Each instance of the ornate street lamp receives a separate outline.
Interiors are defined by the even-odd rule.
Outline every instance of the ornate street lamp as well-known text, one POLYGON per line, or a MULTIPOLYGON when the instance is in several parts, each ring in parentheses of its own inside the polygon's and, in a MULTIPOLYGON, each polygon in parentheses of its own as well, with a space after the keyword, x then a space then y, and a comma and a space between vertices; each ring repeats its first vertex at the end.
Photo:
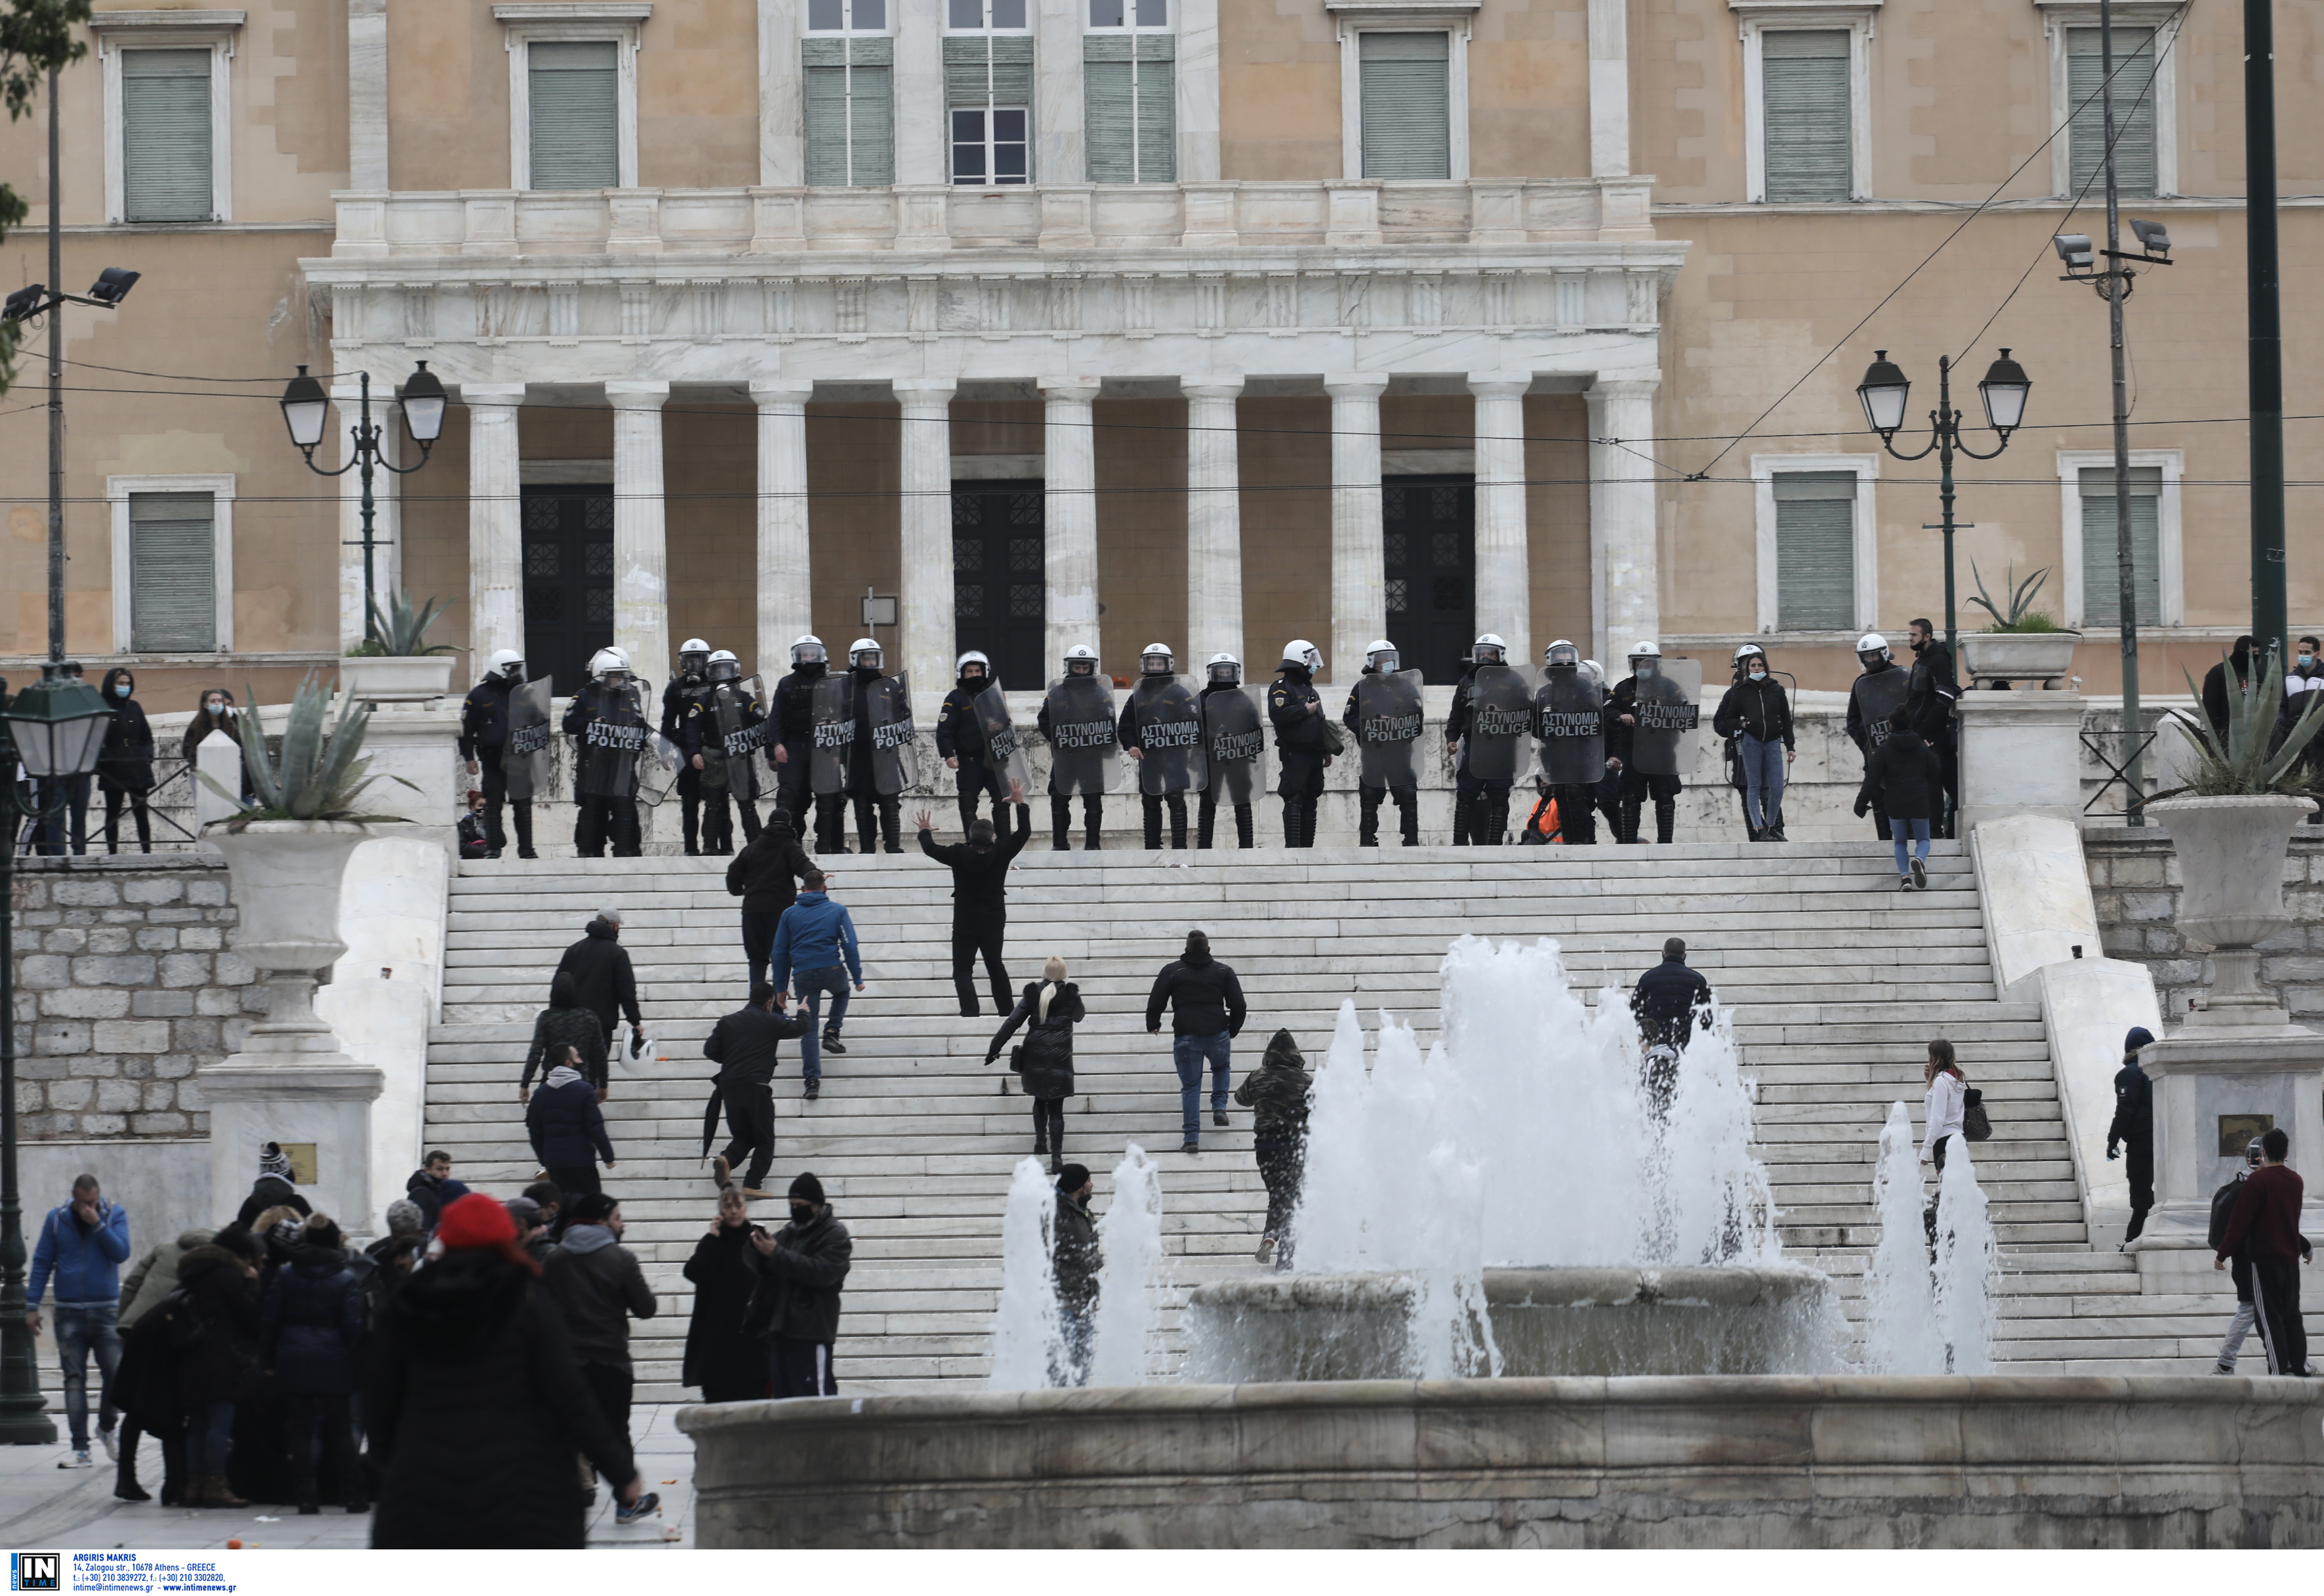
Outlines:
POLYGON ((313 454, 327 432, 330 397, 324 385, 301 364, 279 401, 293 444, 300 450, 309 469, 325 477, 337 477, 351 470, 360 471, 361 546, 364 551, 364 588, 366 638, 375 635, 374 575, 374 470, 383 469, 396 475, 410 475, 424 466, 441 429, 447 396, 440 381, 422 360, 397 394, 408 434, 420 447, 420 461, 411 467, 400 467, 384 459, 384 429, 372 420, 369 372, 359 373, 359 417, 352 437, 355 458, 333 471, 316 466, 313 454))

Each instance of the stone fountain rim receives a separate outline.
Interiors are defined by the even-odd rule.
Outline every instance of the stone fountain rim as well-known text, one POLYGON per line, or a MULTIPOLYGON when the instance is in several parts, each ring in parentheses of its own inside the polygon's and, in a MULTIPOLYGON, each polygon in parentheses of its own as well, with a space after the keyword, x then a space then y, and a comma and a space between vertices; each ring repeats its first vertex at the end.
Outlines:
MULTIPOLYGON (((1599 1266, 1489 1267, 1482 1271, 1482 1290, 1489 1305, 1522 1307, 1727 1306, 1761 1305, 1831 1287, 1831 1276, 1803 1264, 1785 1263, 1711 1266, 1599 1266)), ((1296 1272, 1205 1282, 1190 1294, 1189 1305, 1266 1313, 1362 1311, 1402 1306, 1407 1302, 1416 1278, 1410 1270, 1296 1272)))

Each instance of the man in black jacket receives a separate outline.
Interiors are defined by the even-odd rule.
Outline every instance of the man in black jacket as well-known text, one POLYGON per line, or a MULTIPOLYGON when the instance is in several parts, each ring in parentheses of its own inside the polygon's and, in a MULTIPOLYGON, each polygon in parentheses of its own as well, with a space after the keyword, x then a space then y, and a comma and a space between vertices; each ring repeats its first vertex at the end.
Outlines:
POLYGON ((1932 807, 1938 816, 1933 834, 1941 837, 1950 837, 1958 791, 1957 730, 1952 709, 1960 693, 1951 650, 1934 635, 1932 623, 1923 617, 1909 622, 1906 641, 1915 658, 1910 672, 1905 702, 1912 728, 1935 753, 1941 785, 1942 801, 1932 807))
POLYGON ((722 1102, 733 1139, 714 1164, 714 1180, 721 1191, 730 1186, 732 1167, 748 1158, 742 1195, 761 1199, 772 1195, 761 1189, 774 1157, 775 1137, 771 1087, 780 1040, 800 1037, 807 1022, 778 1010, 775 989, 763 980, 754 980, 748 1005, 721 1019, 704 1045, 704 1056, 720 1066, 706 1116, 704 1144, 706 1152, 722 1102))
POLYGON ((1313 847, 1318 806, 1330 758, 1323 705, 1312 684, 1323 663, 1320 652, 1304 639, 1286 643, 1277 675, 1267 696, 1268 713, 1276 735, 1279 765, 1278 795, 1283 802, 1285 845, 1290 848, 1313 847))
POLYGON ((918 846, 926 855, 952 870, 954 908, 952 927, 953 975, 962 1017, 977 1017, 980 1012, 973 974, 973 962, 981 955, 991 983, 997 1012, 1008 1014, 1014 1001, 1003 955, 1006 922, 1006 876, 1030 837, 1029 806, 1025 802, 1021 784, 1011 781, 1010 790, 1017 818, 1012 835, 1005 840, 997 839, 992 821, 980 818, 969 822, 967 842, 956 846, 934 842, 931 813, 923 810, 915 815, 918 846))
POLYGON ((562 1312, 583 1376, 605 1417, 627 1436, 635 1379, 630 1348, 630 1318, 651 1319, 659 1305, 635 1254, 619 1243, 625 1226, 617 1200, 600 1192, 576 1200, 561 1243, 549 1253, 542 1268, 542 1287, 562 1312))
POLYGON ((789 811, 779 804, 755 837, 731 861, 724 874, 728 893, 742 899, 739 921, 746 962, 746 987, 755 987, 765 976, 780 914, 796 899, 796 882, 815 866, 799 844, 789 811))
POLYGON ((2110 1162, 2124 1153, 2130 1192, 2130 1213, 2123 1245, 2139 1237, 2153 1202, 2153 1084, 2142 1068, 2141 1051, 2155 1040, 2144 1026, 2128 1030, 2124 1044, 2124 1064, 2113 1081, 2116 1106, 2108 1130, 2106 1157, 2110 1162))
POLYGON ((844 1282, 852 1266, 852 1241, 845 1227, 837 1222, 817 1178, 802 1172, 789 1186, 790 1222, 771 1237, 759 1232, 752 1236, 761 1278, 744 1314, 744 1333, 769 1337, 773 1394, 776 1398, 837 1395, 832 1363, 844 1282))
POLYGON ((956 683, 941 706, 936 731, 937 752, 955 775, 961 821, 964 837, 977 819, 980 794, 991 794, 995 828, 1000 824, 1006 783, 1003 773, 988 763, 989 740, 975 707, 977 698, 992 686, 990 659, 982 651, 971 650, 961 655, 956 663, 956 683))
MULTIPOLYGON (((687 639, 679 648, 677 670, 663 690, 659 733, 676 745, 684 740, 684 723, 700 690, 707 684, 706 667, 712 651, 705 640, 687 639)), ((684 853, 690 856, 698 854, 702 798, 702 770, 689 758, 682 766, 675 789, 681 800, 681 819, 684 853)))
POLYGON ((1163 967, 1149 995, 1146 1017, 1149 1034, 1158 1034, 1163 1009, 1167 1001, 1173 1014, 1174 1060, 1182 1089, 1183 1154, 1199 1153, 1201 1087, 1206 1061, 1213 1077, 1213 1113, 1214 1125, 1226 1126, 1231 1041, 1243 1026, 1248 1008, 1234 971, 1212 957, 1204 932, 1190 930, 1182 958, 1163 967))
POLYGON ((1057 1177, 1052 1271, 1062 1321, 1063 1368, 1056 1372, 1062 1385, 1082 1387, 1088 1382, 1094 1340, 1094 1316, 1099 1298, 1102 1255, 1093 1216, 1088 1212, 1094 1183, 1085 1166, 1065 1164, 1057 1177))
POLYGON ((2253 671, 2253 655, 2256 646, 2253 636, 2242 635, 2236 639, 2228 658, 2209 669, 2202 683, 2201 698, 2207 720, 2223 744, 2227 738, 2229 722, 2228 703, 2228 673, 2231 667, 2236 690, 2240 692, 2247 686, 2253 671))
POLYGON ((1706 979, 1685 964, 1686 943, 1680 937, 1666 938, 1662 963, 1641 976, 1634 988, 1631 1003, 1645 1048, 1643 1074, 1651 1112, 1657 1121, 1666 1121, 1676 1081, 1680 1055, 1690 1041, 1697 1010, 1713 1002, 1713 992, 1706 979))
POLYGON ((561 958, 556 973, 572 973, 578 989, 580 1006, 594 1011, 601 1021, 610 1047, 619 1018, 625 1014, 632 1029, 632 1057, 642 1052, 645 1040, 632 964, 627 952, 618 943, 622 914, 618 908, 607 907, 588 924, 583 938, 568 947, 561 958))
POLYGON ((511 727, 511 695, 524 680, 524 660, 512 650, 502 650, 492 655, 489 672, 466 697, 457 746, 469 775, 480 777, 484 802, 484 824, 490 857, 500 857, 507 843, 501 818, 504 803, 512 809, 521 859, 536 858, 531 828, 531 804, 529 798, 510 802, 503 755, 511 727))

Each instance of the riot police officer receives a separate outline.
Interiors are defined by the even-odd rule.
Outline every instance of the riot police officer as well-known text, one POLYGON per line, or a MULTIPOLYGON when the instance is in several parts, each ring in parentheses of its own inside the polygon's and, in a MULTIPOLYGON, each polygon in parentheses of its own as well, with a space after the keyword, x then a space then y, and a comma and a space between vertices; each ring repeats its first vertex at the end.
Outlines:
POLYGON ((1240 848, 1253 847, 1252 795, 1263 738, 1256 705, 1242 686, 1240 663, 1232 654, 1222 652, 1212 656, 1206 664, 1206 678, 1199 696, 1207 775, 1199 807, 1196 846, 1202 850, 1213 847, 1217 811, 1222 799, 1231 807, 1240 848))
MULTIPOLYGON (((679 647, 677 673, 666 686, 661 701, 660 734, 674 744, 682 744, 688 706, 707 680, 706 669, 712 650, 705 640, 688 639, 679 647)), ((684 853, 689 856, 697 854, 703 785, 701 769, 689 759, 680 770, 676 788, 681 801, 684 853)))
POLYGON ((609 844, 616 858, 641 855, 637 760, 648 733, 640 686, 633 678, 626 653, 610 646, 598 651, 590 661, 591 680, 573 698, 562 723, 563 732, 579 740, 576 763, 576 818, 574 841, 578 858, 604 858, 609 844))
POLYGON ((979 795, 990 793, 996 832, 1001 827, 1007 791, 1004 779, 988 760, 988 738, 976 708, 977 698, 995 684, 990 657, 976 650, 961 654, 956 663, 956 684, 943 702, 936 725, 936 751, 956 775, 959 811, 964 837, 978 816, 979 795))
POLYGON ((520 859, 537 858, 533 844, 530 788, 527 786, 524 796, 511 798, 509 775, 503 761, 512 729, 512 697, 524 680, 524 660, 517 651, 503 649, 491 655, 486 676, 465 697, 458 749, 470 776, 480 776, 485 806, 484 819, 489 857, 501 857, 506 843, 502 816, 504 804, 512 808, 520 859))
POLYGON ((1674 752, 1678 736, 1692 737, 1691 703, 1680 704, 1661 673, 1662 650, 1653 639, 1637 641, 1628 657, 1632 673, 1616 686, 1607 704, 1609 765, 1619 760, 1622 769, 1619 843, 1639 844, 1639 825, 1646 800, 1653 799, 1659 844, 1674 841, 1676 798, 1683 784, 1675 769, 1651 769, 1674 752), (1649 711, 1679 712, 1689 723, 1683 733, 1675 727, 1649 724, 1649 711))
POLYGON ((1383 637, 1368 645, 1362 676, 1351 689, 1342 720, 1352 735, 1359 753, 1360 846, 1379 846, 1379 816, 1384 799, 1392 798, 1398 812, 1402 844, 1418 845, 1417 768, 1415 755, 1425 721, 1418 671, 1401 671, 1396 645, 1383 637))
POLYGON ((853 804, 859 852, 872 853, 876 845, 888 853, 901 853, 900 831, 903 746, 911 741, 912 723, 906 682, 884 673, 884 651, 873 638, 862 638, 850 646, 848 676, 855 731, 845 789, 853 804))
POLYGON ((839 793, 816 794, 811 780, 816 687, 827 677, 827 654, 820 638, 805 633, 790 645, 791 670, 777 683, 773 695, 769 752, 776 767, 777 804, 789 813, 793 832, 806 835, 809 799, 812 795, 815 813, 813 835, 818 853, 845 853, 844 835, 844 804, 839 793))
POLYGON ((1291 848, 1312 848, 1325 769, 1331 758, 1322 701, 1312 684, 1323 661, 1318 650, 1306 640, 1296 639, 1286 645, 1277 676, 1268 693, 1268 713, 1276 735, 1278 762, 1277 791, 1283 804, 1285 846, 1291 848))
POLYGON ((1499 845, 1506 840, 1510 792, 1516 774, 1519 743, 1531 732, 1534 715, 1533 696, 1518 671, 1508 665, 1506 641, 1497 634, 1484 633, 1472 644, 1472 667, 1456 687, 1445 735, 1456 756, 1453 845, 1499 845))
POLYGON ((1187 846, 1186 792, 1204 786, 1200 706, 1192 692, 1176 680, 1174 654, 1166 643, 1151 643, 1141 654, 1139 680, 1125 700, 1117 724, 1117 741, 1137 764, 1146 847, 1158 850, 1162 845, 1161 818, 1166 806, 1170 818, 1170 846, 1180 851, 1187 846))
POLYGON ((1098 656, 1087 644, 1074 644, 1064 652, 1059 679, 1049 687, 1037 718, 1038 728, 1053 751, 1049 787, 1054 852, 1068 850, 1073 796, 1082 797, 1085 851, 1097 851, 1102 845, 1102 795, 1111 781, 1119 740, 1110 683, 1097 673, 1098 656))
POLYGON ((1558 638, 1545 649, 1545 683, 1536 695, 1536 734, 1540 743, 1542 770, 1557 810, 1560 833, 1564 844, 1588 845, 1595 844, 1595 807, 1604 768, 1603 693, 1598 682, 1583 669, 1577 644, 1558 638))
POLYGON ((708 656, 705 685, 689 699, 681 747, 687 770, 698 776, 703 805, 701 845, 704 854, 726 857, 734 852, 730 799, 740 815, 745 845, 759 835, 757 750, 763 738, 764 717, 757 704, 755 685, 741 682, 738 659, 731 650, 718 650, 708 656))
MULTIPOLYGON (((1874 749, 1892 735, 1891 716, 1905 705, 1910 685, 1910 675, 1894 662, 1893 652, 1881 634, 1868 633, 1859 638, 1856 650, 1861 669, 1851 685, 1844 728, 1861 755, 1868 759, 1874 749)), ((1869 805, 1877 836, 1884 841, 1891 838, 1885 803, 1875 801, 1869 805)))

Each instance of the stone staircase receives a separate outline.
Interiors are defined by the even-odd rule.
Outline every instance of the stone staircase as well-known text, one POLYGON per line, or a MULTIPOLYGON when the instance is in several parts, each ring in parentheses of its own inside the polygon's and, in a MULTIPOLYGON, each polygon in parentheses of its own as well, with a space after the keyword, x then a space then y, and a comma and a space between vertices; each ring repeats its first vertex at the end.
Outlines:
MULTIPOLYGON (((1886 846, 1868 841, 1775 846, 1280 852, 1084 856, 1029 848, 1011 881, 1010 973, 1021 983, 1056 953, 1082 984, 1091 1018, 1076 1033, 1078 1095, 1067 1105, 1068 1155, 1097 1171, 1102 1210, 1111 1167, 1132 1139, 1157 1157, 1179 1288, 1249 1267, 1264 1206, 1244 1110, 1185 1158, 1167 1040, 1144 1034, 1142 1006, 1153 975, 1198 925, 1241 977, 1252 1010, 1237 1054, 1237 1078, 1279 1025, 1319 1062, 1342 998, 1402 1014, 1434 1039, 1437 962, 1458 935, 1558 938, 1577 984, 1629 983, 1676 934, 1736 1016, 1787 1245, 1841 1276, 1851 1303, 1874 1231, 1868 1181, 1879 1127, 1892 1101, 1919 1105, 1925 1039, 1950 1036, 1997 1126, 1978 1161, 2011 1272, 2007 1355, 2032 1370, 2191 1371, 2211 1354, 2232 1299, 2143 1298, 2128 1259, 2090 1254, 2037 1008, 1997 1001, 1973 879, 1959 844, 1936 844, 1927 894, 1898 894, 1886 846)), ((777 1080, 778 1188, 803 1167, 817 1172, 855 1241, 838 1362, 848 1389, 918 1390, 984 1376, 1006 1184, 1030 1146, 1028 1105, 1003 1066, 981 1064, 997 1019, 963 1019, 949 979, 949 874, 915 852, 825 860, 863 939, 867 978, 816 1103, 804 1102, 789 1048, 777 1080)), ((634 1332, 641 1400, 673 1400, 690 1295, 678 1269, 713 1214, 714 1189, 696 1151, 709 1074, 700 1040, 742 997, 735 902, 723 889, 723 860, 651 859, 466 863, 452 881, 442 1019, 430 1046, 425 1132, 471 1184, 504 1195, 532 1175, 514 1083, 557 958, 599 907, 619 904, 655 1049, 639 1064, 617 1064, 607 1117, 620 1167, 609 1179, 665 1312, 634 1332)))

